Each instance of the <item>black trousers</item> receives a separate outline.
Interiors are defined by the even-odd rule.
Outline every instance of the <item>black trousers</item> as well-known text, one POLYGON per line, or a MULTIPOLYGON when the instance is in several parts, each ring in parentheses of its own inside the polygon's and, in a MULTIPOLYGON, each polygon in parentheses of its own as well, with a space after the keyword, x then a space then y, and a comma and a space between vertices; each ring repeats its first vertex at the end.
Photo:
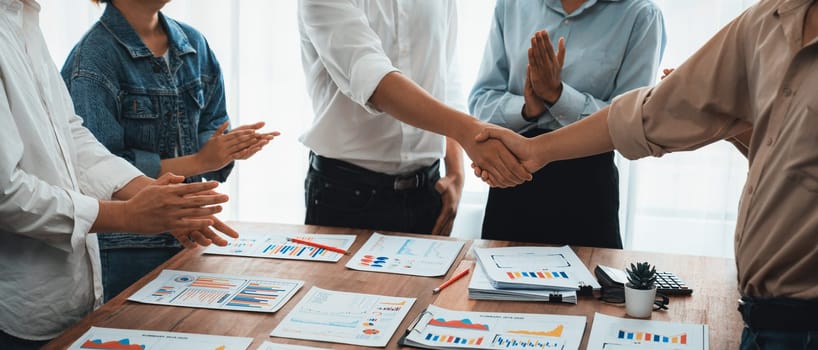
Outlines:
POLYGON ((403 176, 392 176, 375 172, 338 160, 312 155, 305 183, 306 218, 305 224, 427 234, 431 232, 442 208, 441 196, 433 187, 440 177, 437 163, 416 173, 403 176))
MULTIPOLYGON (((490 190, 483 223, 482 238, 487 239, 614 248, 622 248, 618 216, 619 203, 618 172, 613 162, 613 151, 604 154, 578 159, 552 162, 533 175, 533 180, 512 188, 490 190)), ((532 137, 549 131, 538 129, 522 134, 527 137, 532 137)))

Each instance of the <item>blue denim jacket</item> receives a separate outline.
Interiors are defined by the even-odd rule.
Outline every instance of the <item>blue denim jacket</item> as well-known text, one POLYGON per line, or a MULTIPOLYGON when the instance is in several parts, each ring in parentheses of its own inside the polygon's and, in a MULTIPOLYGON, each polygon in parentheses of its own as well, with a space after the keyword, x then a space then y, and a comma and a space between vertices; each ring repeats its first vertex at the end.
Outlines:
MULTIPOLYGON (((226 108, 223 80, 218 62, 201 33, 160 13, 159 19, 167 34, 169 42, 168 63, 161 57, 155 57, 118 10, 109 3, 101 18, 74 48, 63 66, 62 74, 73 100, 77 115, 84 119, 84 125, 113 153, 129 161, 149 177, 158 177, 160 169, 160 160, 196 153, 207 141, 216 129, 228 119, 226 108)), ((130 237, 106 234, 99 237, 102 249, 117 246, 161 246, 179 244, 169 235, 130 237)), ((233 167, 232 163, 217 171, 190 177, 185 181, 194 182, 204 179, 225 181, 233 167)))

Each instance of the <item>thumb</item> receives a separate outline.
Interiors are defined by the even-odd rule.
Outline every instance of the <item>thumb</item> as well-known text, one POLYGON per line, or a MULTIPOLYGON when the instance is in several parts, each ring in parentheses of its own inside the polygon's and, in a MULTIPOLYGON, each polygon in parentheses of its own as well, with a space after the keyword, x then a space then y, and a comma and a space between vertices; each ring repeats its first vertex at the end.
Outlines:
POLYGON ((226 123, 221 124, 211 137, 211 139, 214 138, 218 137, 224 134, 229 125, 229 121, 224 122, 226 123))
POLYGON ((182 183, 186 177, 177 175, 170 173, 166 173, 162 175, 154 182, 154 185, 165 185, 182 183))
POLYGON ((502 139, 502 134, 496 129, 492 128, 484 128, 479 134, 475 136, 475 141, 478 142, 483 142, 489 140, 487 139, 496 138, 502 139))

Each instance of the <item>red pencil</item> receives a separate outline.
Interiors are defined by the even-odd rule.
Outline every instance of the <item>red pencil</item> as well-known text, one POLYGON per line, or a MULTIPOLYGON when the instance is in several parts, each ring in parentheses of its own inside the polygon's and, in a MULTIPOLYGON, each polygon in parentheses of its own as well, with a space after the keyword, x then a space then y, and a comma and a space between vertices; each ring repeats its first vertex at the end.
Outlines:
POLYGON ((464 276, 469 273, 470 269, 466 269, 458 273, 449 279, 433 290, 433 293, 437 293, 448 286, 464 276))
POLYGON ((348 254, 348 252, 341 248, 326 245, 311 241, 297 238, 292 238, 288 237, 287 240, 295 243, 307 245, 318 248, 321 248, 329 251, 336 252, 342 254, 348 254))

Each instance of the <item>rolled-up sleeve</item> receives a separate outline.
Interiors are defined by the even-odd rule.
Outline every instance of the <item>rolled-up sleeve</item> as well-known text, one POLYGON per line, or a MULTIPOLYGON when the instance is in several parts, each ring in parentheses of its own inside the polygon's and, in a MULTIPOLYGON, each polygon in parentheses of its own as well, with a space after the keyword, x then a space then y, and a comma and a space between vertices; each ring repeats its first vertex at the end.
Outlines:
POLYGON ((350 1, 328 0, 299 0, 299 14, 302 20, 303 28, 313 47, 330 76, 341 92, 371 113, 376 114, 381 113, 367 102, 384 76, 393 71, 398 71, 384 52, 380 38, 369 26, 365 14, 350 1))
POLYGON ((610 107, 608 118, 610 134, 615 147, 625 158, 634 159, 649 156, 660 156, 669 152, 695 149, 736 134, 749 128, 750 124, 742 119, 752 114, 745 62, 747 55, 743 44, 746 39, 742 36, 743 14, 724 28, 689 59, 655 87, 638 89, 615 98, 610 107))

